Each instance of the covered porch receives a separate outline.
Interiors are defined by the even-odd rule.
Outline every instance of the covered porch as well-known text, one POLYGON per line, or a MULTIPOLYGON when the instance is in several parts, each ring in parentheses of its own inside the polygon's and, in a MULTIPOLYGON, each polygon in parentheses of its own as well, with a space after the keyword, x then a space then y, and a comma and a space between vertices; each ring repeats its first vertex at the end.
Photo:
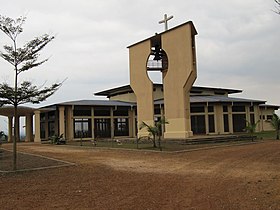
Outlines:
MULTIPOLYGON (((34 141, 33 132, 33 120, 34 108, 23 106, 19 106, 18 109, 18 116, 16 120, 17 120, 19 126, 20 118, 23 117, 25 118, 25 126, 24 124, 25 132, 25 141, 28 142, 32 142, 34 141)), ((13 141, 14 131, 13 132, 14 124, 14 107, 12 106, 4 106, 0 108, 0 115, 8 118, 7 124, 8 130, 8 142, 12 142, 13 141)), ((17 141, 21 140, 20 139, 21 134, 20 133, 20 126, 17 127, 17 132, 19 135, 17 141)))

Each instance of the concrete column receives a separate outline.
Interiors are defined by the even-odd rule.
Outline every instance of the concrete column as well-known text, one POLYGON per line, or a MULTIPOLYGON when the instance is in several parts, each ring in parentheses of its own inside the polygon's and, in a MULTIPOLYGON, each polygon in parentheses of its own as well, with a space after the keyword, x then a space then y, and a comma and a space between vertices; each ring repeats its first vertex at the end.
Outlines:
POLYGON ((135 111, 131 110, 128 110, 128 116, 129 116, 128 120, 129 126, 128 124, 129 128, 129 137, 134 137, 133 132, 134 134, 133 123, 134 116, 133 112, 135 111))
POLYGON ((246 119, 246 126, 249 121, 250 123, 250 106, 246 105, 245 105, 246 119))
POLYGON ((205 122, 206 134, 209 134, 209 122, 208 109, 208 105, 206 105, 205 107, 204 105, 205 115, 205 122))
POLYGON ((229 126, 229 131, 232 135, 233 133, 233 120, 232 109, 232 105, 228 106, 228 112, 229 126))
POLYGON ((255 123, 257 123, 256 131, 259 132, 261 131, 260 115, 260 109, 258 105, 254 105, 254 111, 255 123))
POLYGON ((26 136, 25 141, 30 142, 34 141, 33 140, 33 116, 32 114, 28 114, 27 116, 26 114, 25 130, 26 128, 26 136))
POLYGON ((217 124, 216 130, 218 134, 220 134, 224 132, 224 128, 223 115, 223 106, 221 105, 216 105, 215 108, 215 112, 216 118, 215 122, 216 120, 217 124))
POLYGON ((110 111, 110 117, 111 131, 111 137, 113 140, 114 136, 114 119, 113 112, 113 108, 111 108, 110 111))
POLYGON ((168 70, 163 80, 164 96, 164 106, 166 119, 170 122, 166 126, 166 130, 164 134, 164 138, 177 139, 184 139, 193 136, 193 133, 191 129, 190 98, 190 90, 197 76, 195 52, 195 31, 191 24, 186 24, 166 32, 161 35, 161 44, 168 57, 168 70))
POLYGON ((8 142, 13 142, 13 118, 14 117, 10 116, 8 118, 8 142))
POLYGON ((91 107, 91 125, 92 129, 91 127, 92 131, 92 139, 95 139, 95 135, 94 131, 95 131, 94 116, 94 107, 91 107))
POLYGON ((74 107, 66 107, 66 127, 65 134, 64 138, 67 140, 73 140, 74 138, 73 117, 73 111, 74 107))
POLYGON ((59 135, 62 135, 62 133, 65 137, 65 115, 64 110, 65 112, 65 108, 64 106, 60 106, 59 109, 59 135))
POLYGON ((37 110, 34 112, 35 116, 35 133, 34 142, 40 143, 41 142, 40 131, 40 112, 41 111, 37 110))
POLYGON ((148 136, 149 134, 146 129, 139 129, 142 122, 144 122, 150 125, 154 125, 154 111, 153 84, 149 78, 147 72, 147 60, 151 52, 151 40, 147 40, 132 46, 129 49, 129 54, 130 76, 130 85, 133 90, 135 94, 137 99, 137 103, 138 131, 138 137, 148 136))

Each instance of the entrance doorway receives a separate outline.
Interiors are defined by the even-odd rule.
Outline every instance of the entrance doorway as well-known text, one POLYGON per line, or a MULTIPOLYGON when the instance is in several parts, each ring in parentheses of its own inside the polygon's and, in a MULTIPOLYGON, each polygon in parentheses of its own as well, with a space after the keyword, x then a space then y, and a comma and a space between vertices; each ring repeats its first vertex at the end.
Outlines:
POLYGON ((206 134, 205 117, 204 115, 195 115, 191 116, 191 127, 194 135, 195 134, 206 134))

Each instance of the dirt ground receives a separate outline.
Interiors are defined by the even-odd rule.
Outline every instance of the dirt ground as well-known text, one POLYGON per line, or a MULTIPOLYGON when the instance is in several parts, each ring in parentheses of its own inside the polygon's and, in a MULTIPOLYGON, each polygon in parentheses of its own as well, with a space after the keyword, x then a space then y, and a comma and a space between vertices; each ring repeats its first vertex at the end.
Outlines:
MULTIPOLYGON (((254 143, 245 145, 176 153, 117 150, 94 148, 89 149, 77 147, 45 145, 26 143, 18 145, 18 150, 41 155, 75 163, 74 166, 63 167, 33 171, 13 173, 0 173, 0 209, 116 209, 124 210, 129 209, 206 209, 247 209, 251 210, 280 209, 280 141, 268 141, 264 143, 254 143)), ((3 147, 8 149, 13 146, 6 143, 3 147)))

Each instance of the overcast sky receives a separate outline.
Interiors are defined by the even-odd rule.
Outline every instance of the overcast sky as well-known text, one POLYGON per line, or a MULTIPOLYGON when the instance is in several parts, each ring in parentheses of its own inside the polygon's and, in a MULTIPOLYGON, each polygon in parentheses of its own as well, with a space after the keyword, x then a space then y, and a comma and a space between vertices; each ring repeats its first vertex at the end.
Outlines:
MULTIPOLYGON (((212 0, 208 1, 200 0, 175 0, 171 1, 163 0, 105 0, 101 1, 93 0, 58 0, 39 1, 33 0, 9 0, 1 4, 0 14, 14 18, 21 16, 27 16, 27 20, 24 26, 24 32, 19 38, 20 45, 37 36, 47 33, 55 35, 55 40, 48 45, 41 54, 41 58, 50 58, 48 62, 39 67, 21 75, 21 80, 28 79, 39 85, 44 83, 49 84, 67 79, 57 93, 41 105, 80 99, 94 99, 93 93, 118 86, 129 84, 128 53, 127 46, 151 36, 164 30, 164 26, 157 23, 165 13, 175 16, 169 23, 169 29, 187 21, 192 20, 198 32, 196 37, 198 77, 194 85, 242 89, 243 93, 235 96, 245 98, 264 99, 270 104, 280 105, 280 87, 279 83, 280 47, 280 15, 274 14, 275 6, 274 0, 212 0)), ((10 66, 4 61, 0 60, 0 81, 13 81, 13 72, 10 66)), ((0 47, 10 42, 5 36, 0 34, 0 47)))

